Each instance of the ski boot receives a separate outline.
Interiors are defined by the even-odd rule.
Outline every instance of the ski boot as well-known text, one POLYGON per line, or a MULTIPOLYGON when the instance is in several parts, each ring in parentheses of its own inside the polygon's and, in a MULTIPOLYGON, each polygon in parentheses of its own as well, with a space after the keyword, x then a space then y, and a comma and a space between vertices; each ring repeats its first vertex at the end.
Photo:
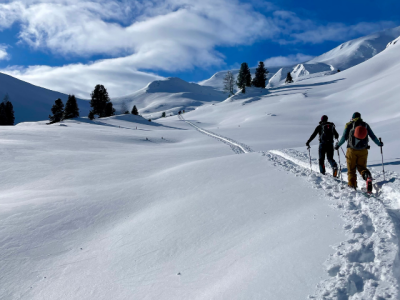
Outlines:
POLYGON ((338 168, 336 167, 334 168, 333 169, 333 177, 336 177, 334 178, 338 177, 338 168))
POLYGON ((373 190, 372 177, 372 176, 369 170, 365 170, 362 174, 363 179, 366 181, 366 190, 368 194, 371 194, 373 190))
POLYGON ((320 172, 322 175, 325 175, 326 171, 325 170, 325 165, 323 164, 319 164, 320 172))

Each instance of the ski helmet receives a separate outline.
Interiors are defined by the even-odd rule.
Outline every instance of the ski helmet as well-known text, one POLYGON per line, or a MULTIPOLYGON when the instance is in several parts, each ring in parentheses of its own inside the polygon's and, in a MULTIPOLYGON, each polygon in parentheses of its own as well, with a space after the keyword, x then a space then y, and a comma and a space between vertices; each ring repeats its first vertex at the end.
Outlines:
POLYGON ((355 112, 352 117, 352 119, 360 118, 361 116, 362 115, 358 112, 355 112))
POLYGON ((354 133, 354 137, 358 139, 362 140, 366 138, 368 134, 367 128, 363 126, 357 126, 355 129, 354 133))
POLYGON ((321 121, 323 122, 327 122, 328 120, 328 116, 324 115, 321 117, 321 121))

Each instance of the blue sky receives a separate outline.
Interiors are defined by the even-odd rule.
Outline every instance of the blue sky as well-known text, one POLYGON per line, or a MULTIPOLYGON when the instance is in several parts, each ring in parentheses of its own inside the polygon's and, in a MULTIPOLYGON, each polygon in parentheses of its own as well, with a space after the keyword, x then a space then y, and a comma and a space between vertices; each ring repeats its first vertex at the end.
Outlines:
POLYGON ((96 83, 102 83, 109 89, 111 96, 120 96, 131 93, 152 81, 163 77, 176 76, 188 81, 199 81, 209 78, 217 71, 235 68, 245 61, 252 67, 259 61, 273 61, 277 64, 287 62, 300 62, 328 51, 341 43, 382 29, 399 26, 400 0, 373 1, 345 0, 327 1, 296 1, 290 0, 272 1, 204 0, 200 1, 184 0, 155 0, 149 1, 117 0, 22 0, 18 1, 3 1, 0 5, 0 70, 23 80, 51 89, 87 98, 96 83))

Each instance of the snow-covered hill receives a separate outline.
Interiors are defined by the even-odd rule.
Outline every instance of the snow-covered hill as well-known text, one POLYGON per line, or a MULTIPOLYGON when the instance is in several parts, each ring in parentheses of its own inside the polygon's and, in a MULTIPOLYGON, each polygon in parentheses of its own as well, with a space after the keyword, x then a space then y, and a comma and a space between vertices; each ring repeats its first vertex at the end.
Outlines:
POLYGON ((400 26, 395 28, 386 30, 353 40, 344 43, 330 51, 309 61, 308 63, 324 63, 332 66, 336 69, 345 70, 365 61, 376 55, 385 49, 386 45, 400 35, 400 26))
MULTIPOLYGON (((223 82, 224 78, 226 75, 227 71, 220 71, 215 74, 210 78, 206 80, 199 82, 199 85, 205 86, 209 86, 221 91, 223 91, 224 85, 223 87, 223 82)), ((282 68, 280 67, 270 67, 266 66, 269 72, 267 76, 267 80, 271 79, 274 75, 277 72, 282 68)), ((235 70, 230 70, 232 73, 235 79, 235 81, 239 72, 239 69, 233 69, 235 70)), ((250 68, 250 69, 252 76, 254 76, 256 68, 250 68)), ((292 69, 295 66, 291 66, 292 69)))
MULTIPOLYGON (((6 74, 0 73, 0 102, 7 93, 14 107, 15 115, 15 122, 17 123, 21 122, 46 120, 51 113, 51 109, 56 99, 61 98, 65 104, 68 98, 68 95, 53 91, 33 85, 15 78, 6 74)), ((80 112, 82 116, 87 116, 89 109, 89 102, 84 100, 77 99, 80 112)))
POLYGON ((134 105, 136 105, 140 113, 150 118, 157 118, 161 116, 162 112, 166 112, 168 114, 166 115, 175 114, 180 110, 190 111, 206 103, 220 102, 227 98, 227 95, 220 91, 218 91, 211 87, 198 85, 194 83, 190 83, 178 78, 166 78, 168 79, 155 81, 149 84, 144 88, 130 95, 116 98, 112 98, 112 102, 116 105, 117 110, 124 102, 130 111, 134 105))
MULTIPOLYGON (((311 60, 297 65, 289 66, 267 68, 270 72, 268 78, 268 88, 272 87, 276 87, 283 84, 286 78, 287 73, 290 71, 294 81, 303 80, 310 77, 315 77, 328 75, 338 70, 344 70, 352 67, 369 59, 384 50, 388 43, 392 41, 400 35, 400 26, 392 29, 389 29, 343 43, 334 49, 311 60)), ((223 80, 227 71, 215 73, 211 78, 198 83, 201 85, 214 87, 220 90, 223 90, 223 80)), ((239 70, 231 70, 236 79, 239 70)), ((252 74, 255 72, 255 68, 251 68, 252 74)))

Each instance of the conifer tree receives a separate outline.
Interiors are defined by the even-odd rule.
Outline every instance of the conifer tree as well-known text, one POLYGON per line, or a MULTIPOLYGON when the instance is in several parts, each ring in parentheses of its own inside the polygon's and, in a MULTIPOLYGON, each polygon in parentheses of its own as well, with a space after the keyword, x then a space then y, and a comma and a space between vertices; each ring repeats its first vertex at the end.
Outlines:
POLYGON ((229 94, 229 98, 232 95, 234 95, 234 86, 235 82, 234 81, 234 77, 233 75, 229 70, 224 78, 224 92, 227 92, 229 94))
POLYGON ((69 95, 65 106, 64 115, 63 119, 68 119, 75 118, 79 117, 79 110, 76 98, 74 95, 69 95))
POLYGON ((53 123, 59 122, 62 120, 64 113, 64 105, 61 99, 57 99, 55 102, 55 103, 51 109, 51 111, 53 114, 54 115, 49 115, 50 122, 53 123))
POLYGON ((166 112, 163 112, 161 117, 165 118, 166 116, 166 112))
POLYGON ((105 113, 105 117, 114 116, 116 111, 113 107, 113 106, 112 102, 108 102, 107 104, 106 102, 105 110, 104 115, 105 113))
POLYGON ((13 106, 12 104, 9 100, 9 97, 7 93, 4 98, 2 103, 0 103, 0 125, 4 125, 9 126, 15 125, 14 124, 15 119, 13 106))
POLYGON ((138 115, 139 113, 137 108, 136 105, 134 105, 132 111, 130 112, 134 115, 138 115))
POLYGON ((111 116, 115 114, 115 110, 112 106, 108 93, 106 89, 103 85, 96 85, 95 89, 94 90, 91 94, 91 99, 90 104, 92 108, 93 115, 97 115, 101 118, 102 117, 106 117, 111 116))
POLYGON ((236 83, 239 89, 243 89, 245 86, 250 87, 251 85, 251 75, 250 70, 247 64, 245 62, 241 64, 241 68, 240 68, 236 83))
POLYGON ((94 120, 95 117, 93 111, 90 111, 88 117, 90 120, 94 120))
POLYGON ((255 76, 252 81, 252 85, 255 87, 264 88, 266 87, 267 74, 269 73, 267 69, 265 68, 264 63, 265 62, 259 62, 259 63, 256 69, 255 76))
POLYGON ((288 84, 289 83, 293 83, 293 80, 290 72, 288 72, 287 75, 285 83, 288 84))

